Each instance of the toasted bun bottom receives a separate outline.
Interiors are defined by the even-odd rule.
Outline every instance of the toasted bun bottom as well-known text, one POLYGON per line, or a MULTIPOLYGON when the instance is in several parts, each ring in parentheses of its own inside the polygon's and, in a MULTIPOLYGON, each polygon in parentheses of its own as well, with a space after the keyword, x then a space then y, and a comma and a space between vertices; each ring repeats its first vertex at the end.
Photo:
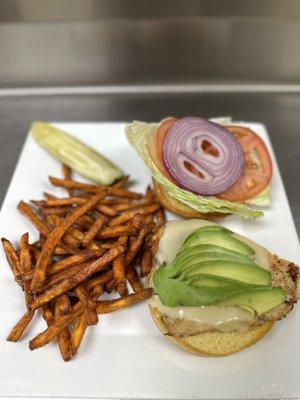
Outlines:
POLYGON ((152 317, 158 327, 165 337, 181 348, 189 352, 200 356, 213 357, 218 357, 230 355, 258 342, 261 339, 270 331, 274 324, 274 321, 269 321, 260 326, 250 327, 246 332, 221 332, 217 331, 205 332, 189 336, 173 336, 168 334, 168 330, 162 319, 162 315, 153 307, 149 306, 152 317))
POLYGON ((160 185, 157 181, 153 180, 154 187, 158 200, 163 207, 171 212, 184 218, 197 218, 211 220, 213 221, 221 218, 229 214, 219 213, 202 213, 195 210, 168 195, 162 185, 160 185))

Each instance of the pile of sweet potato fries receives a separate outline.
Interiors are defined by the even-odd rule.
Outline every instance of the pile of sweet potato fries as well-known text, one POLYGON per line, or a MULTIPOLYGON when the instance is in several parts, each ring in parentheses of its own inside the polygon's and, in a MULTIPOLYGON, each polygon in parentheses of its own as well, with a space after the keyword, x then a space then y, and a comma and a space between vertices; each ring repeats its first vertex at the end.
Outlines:
POLYGON ((8 239, 2 238, 4 250, 15 279, 22 289, 25 295, 26 312, 13 328, 7 340, 17 342, 39 309, 47 325, 47 329, 31 340, 29 346, 31 350, 42 347, 56 338, 62 358, 66 361, 70 360, 78 351, 87 327, 98 323, 99 315, 121 309, 151 296, 151 289, 144 287, 140 277, 145 277, 151 270, 153 254, 151 242, 154 235, 165 222, 164 212, 152 191, 148 186, 145 196, 127 189, 128 176, 110 186, 102 186, 82 183, 72 180, 71 170, 63 165, 63 179, 49 177, 52 186, 66 188, 66 196, 61 198, 45 193, 45 199, 31 202, 32 206, 21 201, 18 206, 19 211, 35 226, 39 233, 39 240, 30 245, 28 233, 23 234, 17 249, 8 239), (119 298, 110 300, 98 300, 102 293, 117 291, 119 298))

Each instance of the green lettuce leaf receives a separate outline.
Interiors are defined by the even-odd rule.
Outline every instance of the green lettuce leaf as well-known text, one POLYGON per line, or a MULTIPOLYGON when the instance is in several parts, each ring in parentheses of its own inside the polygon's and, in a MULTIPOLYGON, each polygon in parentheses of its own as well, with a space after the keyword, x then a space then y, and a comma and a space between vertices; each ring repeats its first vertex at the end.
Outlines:
POLYGON ((186 190, 180 188, 166 178, 159 170, 150 157, 147 147, 147 141, 150 136, 155 134, 159 124, 134 121, 133 123, 125 127, 125 133, 128 141, 138 154, 144 161, 150 169, 154 179, 164 187, 168 195, 180 201, 193 209, 203 213, 215 212, 222 213, 232 213, 244 218, 255 218, 263 216, 263 212, 258 210, 254 210, 243 204, 219 199, 215 197, 207 196, 202 196, 194 194, 186 190))

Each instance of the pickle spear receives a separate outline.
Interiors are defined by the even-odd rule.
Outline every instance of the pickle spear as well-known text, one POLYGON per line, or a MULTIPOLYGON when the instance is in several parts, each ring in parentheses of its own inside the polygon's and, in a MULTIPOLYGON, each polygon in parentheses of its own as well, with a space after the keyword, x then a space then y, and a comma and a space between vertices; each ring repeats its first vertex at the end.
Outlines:
POLYGON ((49 124, 38 121, 32 124, 31 131, 33 136, 39 145, 40 145, 54 157, 74 170, 84 177, 96 183, 104 185, 109 185, 122 177, 123 173, 118 167, 105 157, 89 146, 65 132, 60 130, 49 124))

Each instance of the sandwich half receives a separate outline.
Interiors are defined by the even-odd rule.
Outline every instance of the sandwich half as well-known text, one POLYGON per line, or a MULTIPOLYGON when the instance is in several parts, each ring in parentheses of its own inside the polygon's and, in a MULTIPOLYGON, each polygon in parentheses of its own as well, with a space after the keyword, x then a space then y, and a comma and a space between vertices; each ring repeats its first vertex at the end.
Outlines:
POLYGON ((277 321, 285 317, 293 308, 299 297, 299 268, 293 263, 279 258, 254 242, 208 220, 191 219, 191 220, 167 222, 152 242, 156 249, 156 260, 151 273, 148 278, 148 285, 154 288, 154 294, 149 300, 150 312, 155 322, 165 337, 183 349, 201 356, 227 356, 255 343, 266 335, 277 321))

